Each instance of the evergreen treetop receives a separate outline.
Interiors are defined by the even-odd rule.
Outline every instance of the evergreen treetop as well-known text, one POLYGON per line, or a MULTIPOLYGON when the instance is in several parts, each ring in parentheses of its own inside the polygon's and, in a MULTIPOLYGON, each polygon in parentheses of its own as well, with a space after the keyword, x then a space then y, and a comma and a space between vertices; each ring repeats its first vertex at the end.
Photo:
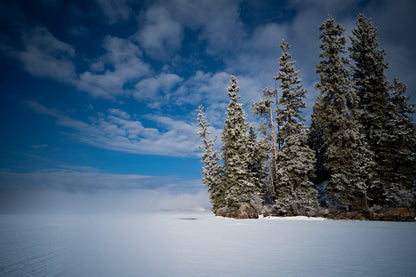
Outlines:
POLYGON ((212 210, 214 213, 218 209, 225 206, 224 193, 223 176, 222 167, 219 160, 220 156, 219 151, 215 150, 214 149, 216 137, 215 139, 209 139, 208 137, 210 133, 208 129, 209 128, 209 124, 206 119, 206 116, 204 112, 204 107, 201 105, 198 110, 198 124, 200 128, 197 133, 201 137, 202 145, 198 147, 202 151, 201 157, 201 161, 204 165, 203 164, 202 177, 202 181, 203 185, 207 186, 210 194, 210 201, 212 205, 212 210))
POLYGON ((227 206, 234 209, 239 208, 242 203, 250 203, 250 192, 255 185, 249 182, 247 163, 245 159, 247 136, 246 137, 248 126, 242 104, 237 102, 240 97, 237 80, 235 76, 231 76, 230 84, 227 90, 230 101, 228 105, 226 115, 227 117, 225 121, 222 138, 223 144, 222 148, 224 165, 226 196, 226 202, 227 206))
POLYGON ((291 61, 292 57, 288 52, 291 46, 282 39, 280 46, 282 50, 282 54, 279 60, 279 70, 278 75, 274 78, 281 81, 279 87, 281 89, 282 93, 278 103, 283 107, 277 110, 277 120, 282 126, 279 130, 279 138, 283 141, 287 142, 287 138, 292 134, 298 134, 305 128, 303 123, 305 120, 301 115, 301 109, 305 108, 306 106, 303 100, 305 96, 306 91, 303 87, 301 79, 297 76, 299 72, 295 68, 295 61, 291 61))
POLYGON ((358 103, 355 89, 349 70, 349 62, 346 56, 345 45, 346 41, 343 35, 345 29, 331 16, 318 27, 321 32, 320 38, 322 42, 320 55, 322 59, 315 70, 319 73, 320 82, 315 85, 320 90, 319 103, 314 109, 316 124, 322 128, 322 138, 324 146, 319 149, 325 149, 324 157, 326 166, 330 171, 330 193, 333 200, 348 210, 358 210, 367 208, 367 182, 360 174, 364 168, 370 168, 372 159, 371 151, 369 151, 367 145, 359 119, 358 103))

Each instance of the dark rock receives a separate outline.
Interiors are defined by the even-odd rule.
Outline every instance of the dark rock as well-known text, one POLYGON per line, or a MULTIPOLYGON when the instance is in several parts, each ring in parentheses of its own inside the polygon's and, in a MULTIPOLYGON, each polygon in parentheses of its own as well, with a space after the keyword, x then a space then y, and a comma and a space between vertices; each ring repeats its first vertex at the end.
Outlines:
POLYGON ((259 216, 255 208, 250 205, 251 204, 243 203, 237 211, 237 212, 234 217, 234 218, 241 219, 249 219, 258 218, 259 216))
POLYGON ((237 209, 231 209, 227 207, 225 207, 221 208, 216 211, 216 216, 220 216, 233 218, 238 219, 254 219, 259 217, 258 213, 257 212, 254 207, 253 208, 250 204, 244 203, 237 209))
POLYGON ((370 213, 370 220, 389 221, 415 221, 415 218, 416 214, 415 210, 408 208, 386 208, 379 211, 370 213))
POLYGON ((216 216, 220 216, 227 217, 226 215, 230 214, 230 209, 228 207, 225 207, 217 209, 216 214, 216 216))
POLYGON ((346 220, 366 220, 366 218, 364 214, 357 212, 346 212, 344 213, 338 213, 335 217, 335 219, 346 220))

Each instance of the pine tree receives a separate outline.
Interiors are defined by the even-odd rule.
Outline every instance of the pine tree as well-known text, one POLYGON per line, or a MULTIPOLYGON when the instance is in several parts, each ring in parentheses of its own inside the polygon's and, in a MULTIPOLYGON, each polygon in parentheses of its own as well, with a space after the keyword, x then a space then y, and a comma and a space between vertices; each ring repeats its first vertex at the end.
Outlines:
POLYGON ((406 90, 406 86, 395 78, 391 90, 391 95, 390 100, 393 107, 392 112, 392 116, 388 122, 387 127, 390 140, 389 142, 391 154, 390 158, 392 165, 391 174, 390 178, 391 182, 384 188, 385 193, 386 205, 397 207, 410 207, 416 205, 415 196, 413 192, 415 187, 414 181, 416 180, 416 126, 410 114, 415 114, 415 104, 408 104, 409 97, 405 95, 406 90))
POLYGON ((359 113, 357 109, 358 101, 348 68, 348 60, 345 56, 345 45, 346 41, 343 35, 345 29, 331 17, 330 17, 319 26, 321 33, 320 38, 322 42, 320 55, 322 59, 316 69, 321 81, 315 85, 320 91, 319 99, 323 100, 315 107, 315 118, 322 128, 322 135, 325 151, 324 155, 326 166, 330 171, 330 180, 329 184, 330 194, 335 203, 341 204, 340 208, 348 210, 361 210, 367 208, 367 190, 368 184, 366 179, 362 177, 362 170, 371 167, 372 155, 362 134, 363 130, 358 119, 359 113))
POLYGON ((354 62, 353 67, 353 76, 356 83, 357 91, 359 98, 359 107, 361 111, 361 121, 364 126, 367 139, 375 156, 376 166, 368 173, 376 176, 376 180, 370 188, 369 193, 372 199, 371 204, 384 205, 386 198, 386 189, 392 181, 391 176, 394 158, 392 157, 390 148, 391 138, 389 135, 389 121, 392 117, 392 111, 393 107, 389 101, 389 83, 386 79, 384 72, 388 65, 384 60, 385 51, 378 49, 379 44, 377 37, 378 33, 377 29, 372 25, 371 20, 360 14, 356 22, 356 27, 353 31, 353 36, 350 37, 352 45, 349 49, 351 58, 354 62))
POLYGON ((315 152, 316 161, 315 168, 315 175, 314 179, 315 184, 319 184, 325 181, 329 180, 330 175, 327 166, 326 168, 325 151, 326 153, 325 145, 323 139, 323 128, 319 120, 320 116, 316 113, 323 110, 321 106, 322 104, 322 94, 319 94, 316 99, 313 107, 313 111, 311 117, 311 123, 310 130, 308 134, 308 144, 311 149, 315 152))
POLYGON ((250 199, 250 204, 255 207, 258 213, 261 213, 264 201, 265 201, 269 194, 268 190, 267 181, 268 174, 267 173, 266 162, 268 159, 267 150, 269 149, 267 144, 262 141, 257 139, 257 136, 252 126, 250 126, 247 136, 245 146, 245 160, 247 164, 247 175, 248 173, 247 182, 254 185, 253 193, 250 199))
POLYGON ((239 90, 236 77, 232 76, 231 78, 230 85, 227 89, 228 95, 230 98, 226 113, 227 117, 225 121, 222 138, 223 144, 222 150, 223 150, 224 171, 226 194, 226 200, 227 206, 231 209, 238 209, 244 203, 250 204, 250 202, 253 196, 258 190, 258 188, 251 178, 248 167, 247 156, 248 155, 246 146, 248 139, 247 133, 248 127, 243 109, 243 105, 237 102, 241 95, 238 94, 239 90))
POLYGON ((278 154, 278 175, 276 187, 276 192, 277 198, 276 203, 279 209, 285 214, 290 210, 298 212, 306 208, 316 208, 317 204, 317 194, 310 179, 314 172, 315 156, 313 151, 307 144, 306 128, 304 124, 305 119, 301 115, 301 109, 307 107, 303 101, 306 91, 297 75, 299 71, 295 69, 295 62, 291 60, 291 55, 287 52, 290 48, 289 44, 282 40, 280 46, 282 50, 282 55, 279 60, 280 69, 276 79, 281 81, 279 86, 282 91, 282 95, 279 102, 282 107, 278 109, 276 119, 280 126, 278 136, 281 140, 282 145, 278 154))
POLYGON ((202 128, 196 133, 201 136, 202 145, 199 147, 202 153, 201 156, 202 157, 201 162, 203 163, 202 180, 203 184, 208 187, 208 189, 211 205, 212 203, 212 211, 215 213, 218 209, 226 206, 225 201, 225 192, 223 180, 223 176, 222 167, 219 160, 219 151, 215 150, 214 151, 215 139, 209 139, 208 137, 210 133, 208 130, 209 124, 206 119, 206 116, 204 112, 204 107, 201 105, 198 110, 198 125, 202 128))
POLYGON ((269 173, 268 175, 269 179, 264 180, 264 193, 265 203, 269 205, 274 202, 275 194, 275 186, 277 170, 277 144, 275 128, 274 124, 273 107, 273 98, 276 98, 277 94, 277 90, 272 90, 267 86, 263 91, 263 98, 258 101, 252 101, 252 109, 253 113, 261 118, 261 123, 258 129, 264 137, 263 144, 264 151, 271 154, 267 164, 269 173))

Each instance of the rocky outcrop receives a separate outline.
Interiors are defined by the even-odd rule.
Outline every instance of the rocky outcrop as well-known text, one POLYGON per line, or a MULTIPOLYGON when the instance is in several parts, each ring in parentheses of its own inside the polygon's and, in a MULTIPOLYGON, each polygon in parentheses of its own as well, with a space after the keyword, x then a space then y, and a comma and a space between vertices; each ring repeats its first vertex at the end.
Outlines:
POLYGON ((389 221, 406 222, 410 222, 415 221, 416 211, 410 208, 385 208, 375 211, 365 211, 345 212, 341 212, 329 213, 327 217, 331 219, 340 220, 360 220, 383 221, 389 221))
POLYGON ((367 218, 365 214, 358 212, 342 212, 344 213, 340 213, 330 214, 329 213, 328 218, 332 219, 341 220, 367 220, 367 218))
POLYGON ((255 219, 259 217, 258 213, 257 212, 254 207, 253 208, 250 204, 244 203, 237 209, 231 209, 227 207, 225 207, 221 208, 216 211, 216 216, 220 216, 238 219, 255 219))
MULTIPOLYGON (((330 211, 321 208, 321 209, 306 211, 294 211, 283 214, 274 209, 270 209, 263 212, 263 216, 297 216, 301 215, 313 217, 323 217, 336 220, 360 220, 383 221, 412 222, 416 221, 415 219, 416 215, 416 210, 409 208, 385 208, 374 211, 362 211, 344 212, 330 211)), ((244 203, 237 209, 231 209, 227 207, 220 208, 216 212, 216 216, 220 216, 238 219, 254 219, 259 218, 258 212, 250 204, 244 203)))
POLYGON ((386 208, 379 211, 370 213, 369 218, 371 219, 370 220, 391 221, 415 221, 416 214, 415 210, 408 208, 386 208))

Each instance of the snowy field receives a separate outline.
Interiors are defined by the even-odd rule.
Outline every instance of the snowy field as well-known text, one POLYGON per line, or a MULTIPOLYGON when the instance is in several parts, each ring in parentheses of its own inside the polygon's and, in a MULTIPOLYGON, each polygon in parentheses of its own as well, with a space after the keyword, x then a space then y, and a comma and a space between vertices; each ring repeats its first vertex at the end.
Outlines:
POLYGON ((217 276, 416 276, 416 223, 411 223, 340 221, 300 218, 264 218, 257 220, 239 220, 216 217, 207 213, 190 213, 125 214, 121 215, 0 215, 0 276, 217 276))

